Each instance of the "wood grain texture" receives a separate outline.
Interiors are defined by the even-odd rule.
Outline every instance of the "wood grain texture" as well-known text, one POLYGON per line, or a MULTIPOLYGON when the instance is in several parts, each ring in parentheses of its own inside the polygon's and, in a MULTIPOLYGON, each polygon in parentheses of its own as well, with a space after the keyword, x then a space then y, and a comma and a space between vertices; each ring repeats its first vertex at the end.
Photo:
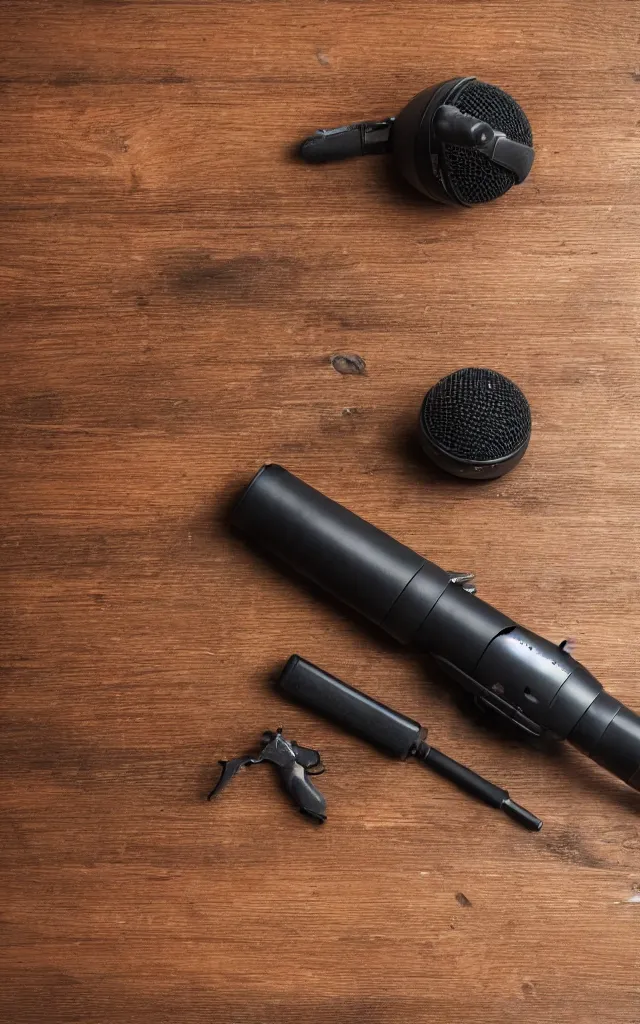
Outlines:
POLYGON ((620 699, 640 708, 637 593, 640 581, 640 200, 640 7, 636 0, 397 0, 245 0, 6 0, 0 2, 1 194, 2 674, 2 1020, 10 1024, 397 1024, 638 1024, 640 1020, 640 803, 634 795, 571 750, 535 750, 480 726, 419 663, 255 558, 223 525, 228 498, 265 459, 278 462, 448 568, 476 568, 483 597, 545 635, 577 638, 579 656, 620 699), (538 154, 531 180, 494 205, 465 212, 429 208, 392 180, 383 159, 310 169, 291 159, 290 144, 317 126, 394 113, 420 88, 456 73, 474 73, 515 93, 532 119, 538 154), (428 723, 435 744, 500 783, 546 820, 540 836, 531 836, 412 765, 398 765, 272 695, 268 674, 294 650, 428 723), (423 392, 444 373, 468 364, 493 366, 518 381, 532 402, 535 432, 528 456, 512 476, 474 489, 432 473, 407 444, 423 392), (203 803, 219 757, 236 755, 277 724, 324 753, 329 821, 320 831, 294 813, 266 767, 240 779, 216 807, 203 803), (359 355, 367 373, 342 376, 329 361, 334 354, 359 355))

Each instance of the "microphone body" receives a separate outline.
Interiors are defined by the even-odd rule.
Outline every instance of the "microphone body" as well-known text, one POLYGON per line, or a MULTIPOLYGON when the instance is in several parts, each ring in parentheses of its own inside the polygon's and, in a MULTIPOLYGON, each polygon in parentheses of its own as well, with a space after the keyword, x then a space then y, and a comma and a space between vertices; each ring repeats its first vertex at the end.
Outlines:
POLYGON ((256 474, 233 511, 232 524, 250 539, 405 644, 433 657, 444 672, 473 694, 480 705, 506 717, 525 732, 536 735, 548 731, 570 743, 636 789, 640 790, 640 718, 610 695, 588 671, 561 647, 527 630, 461 586, 461 577, 447 572, 276 465, 266 465, 256 474))

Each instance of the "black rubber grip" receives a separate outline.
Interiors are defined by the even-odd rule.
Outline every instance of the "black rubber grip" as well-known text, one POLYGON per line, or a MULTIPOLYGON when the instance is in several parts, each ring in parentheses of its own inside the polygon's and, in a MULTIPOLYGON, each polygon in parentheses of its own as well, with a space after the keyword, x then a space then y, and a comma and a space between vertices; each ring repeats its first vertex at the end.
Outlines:
POLYGON ((297 655, 293 655, 286 664, 278 682, 279 689, 298 702, 349 730, 396 757, 404 759, 414 752, 425 733, 419 724, 333 676, 297 655))

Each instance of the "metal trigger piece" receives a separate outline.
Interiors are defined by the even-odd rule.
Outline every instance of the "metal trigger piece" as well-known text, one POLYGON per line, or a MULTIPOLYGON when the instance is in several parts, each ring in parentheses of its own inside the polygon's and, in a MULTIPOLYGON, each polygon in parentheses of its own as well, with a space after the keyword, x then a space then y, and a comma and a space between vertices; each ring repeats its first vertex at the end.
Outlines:
POLYGON ((282 728, 278 728, 275 732, 266 730, 262 735, 260 752, 256 756, 248 755, 226 761, 221 761, 222 771, 217 783, 209 795, 209 799, 218 795, 244 766, 268 762, 274 765, 278 770, 285 789, 301 811, 320 823, 324 822, 326 806, 324 798, 309 780, 308 776, 322 773, 324 769, 319 752, 313 749, 300 746, 296 742, 285 739, 282 728))

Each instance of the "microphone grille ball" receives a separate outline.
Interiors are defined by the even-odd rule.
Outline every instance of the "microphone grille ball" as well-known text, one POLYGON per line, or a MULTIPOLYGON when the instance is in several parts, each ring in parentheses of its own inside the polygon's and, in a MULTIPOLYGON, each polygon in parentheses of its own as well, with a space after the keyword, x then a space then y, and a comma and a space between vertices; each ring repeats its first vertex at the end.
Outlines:
POLYGON ((517 464, 527 448, 531 431, 531 415, 529 403, 520 389, 508 378, 493 370, 478 368, 464 368, 446 376, 430 389, 423 402, 420 418, 420 438, 423 449, 442 468, 459 476, 478 479, 486 479, 500 476, 517 464))
MULTIPOLYGON (((475 204, 494 200, 508 191, 516 182, 515 175, 510 171, 495 164, 480 152, 454 145, 444 145, 444 158, 450 185, 460 201, 467 204, 475 204)), ((526 115, 517 102, 508 94, 495 86, 473 79, 456 95, 455 105, 463 112, 486 122, 512 140, 528 146, 533 144, 532 131, 526 115)))

